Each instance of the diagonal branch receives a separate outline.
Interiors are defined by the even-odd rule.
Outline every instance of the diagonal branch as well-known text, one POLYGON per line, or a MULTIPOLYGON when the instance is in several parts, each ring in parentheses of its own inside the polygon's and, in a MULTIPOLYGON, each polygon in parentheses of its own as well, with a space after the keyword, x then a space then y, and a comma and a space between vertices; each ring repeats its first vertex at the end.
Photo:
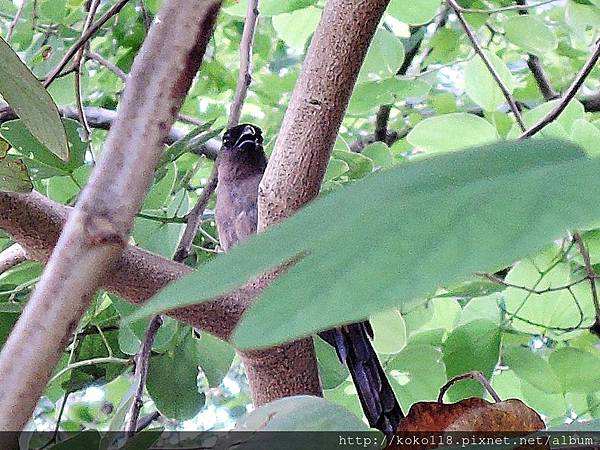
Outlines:
MULTIPOLYGON (((46 385, 68 339, 87 308, 91 298, 124 250, 135 215, 152 180, 155 166, 162 154, 162 145, 196 73, 211 35, 220 5, 219 1, 207 0, 191 3, 184 0, 166 0, 134 63, 132 73, 119 107, 117 119, 110 131, 99 161, 75 208, 69 217, 35 290, 0 354, 0 430, 20 430, 29 419, 39 396, 46 385)), ((90 27, 84 36, 95 28, 90 27)))
POLYGON ((515 119, 521 130, 525 131, 526 128, 516 103, 510 92, 500 77, 498 73, 485 53, 478 42, 474 32, 465 19, 461 7, 456 2, 456 0, 447 0, 448 5, 453 9, 458 20, 461 24, 475 51, 480 57, 500 89, 514 115, 515 119))
POLYGON ((572 83, 562 96, 558 104, 545 116, 538 122, 530 128, 523 132, 519 139, 529 138, 540 131, 546 126, 555 120, 563 111, 575 96, 598 61, 600 57, 600 39, 598 39, 590 56, 580 71, 575 77, 572 83))

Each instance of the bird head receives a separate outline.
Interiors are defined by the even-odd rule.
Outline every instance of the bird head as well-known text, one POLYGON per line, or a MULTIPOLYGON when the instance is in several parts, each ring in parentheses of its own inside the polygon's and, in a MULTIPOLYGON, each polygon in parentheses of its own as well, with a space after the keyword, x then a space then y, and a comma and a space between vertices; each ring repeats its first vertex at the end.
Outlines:
POLYGON ((251 124, 241 124, 227 130, 223 136, 223 146, 227 149, 231 149, 235 148, 247 151, 251 151, 262 147, 263 140, 262 131, 259 127, 251 124))

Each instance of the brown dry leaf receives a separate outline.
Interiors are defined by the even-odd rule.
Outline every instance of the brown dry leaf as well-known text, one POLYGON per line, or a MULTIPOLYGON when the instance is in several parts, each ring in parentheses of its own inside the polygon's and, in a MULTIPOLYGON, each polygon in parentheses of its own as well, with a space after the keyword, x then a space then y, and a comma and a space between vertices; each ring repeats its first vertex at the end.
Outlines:
MULTIPOLYGON (((422 402, 414 404, 405 418, 401 420, 397 430, 397 434, 433 432, 472 432, 499 433, 524 433, 542 430, 545 426, 540 416, 533 410, 517 399, 511 399, 504 401, 492 403, 480 398, 469 398, 453 404, 444 404, 436 402, 422 402)), ((393 442, 389 448, 396 449, 415 449, 436 448, 437 444, 423 445, 401 445, 393 442)), ((542 446, 536 448, 547 448, 542 446)))

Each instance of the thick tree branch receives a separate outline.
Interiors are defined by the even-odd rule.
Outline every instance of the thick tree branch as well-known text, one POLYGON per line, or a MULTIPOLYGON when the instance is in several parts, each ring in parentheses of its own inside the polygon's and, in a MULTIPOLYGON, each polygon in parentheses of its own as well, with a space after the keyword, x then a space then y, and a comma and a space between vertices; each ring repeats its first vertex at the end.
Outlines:
MULTIPOLYGON (((56 243, 67 217, 73 209, 57 203, 35 192, 27 194, 0 193, 0 227, 27 250, 28 258, 46 263, 56 243)), ((189 267, 151 253, 129 244, 118 260, 112 264, 101 285, 108 291, 114 293, 135 304, 140 304, 148 300, 167 284, 192 271, 189 267)), ((244 288, 240 292, 218 298, 213 301, 172 311, 168 313, 175 318, 212 334, 221 339, 226 340, 243 312, 244 303, 237 298, 244 298, 250 289, 244 288)))
POLYGON ((27 256, 26 252, 23 247, 18 244, 14 244, 0 252, 0 275, 15 266, 27 260, 27 256))
MULTIPOLYGON (((28 420, 42 391, 45 387, 66 343, 87 307, 92 296, 123 251, 135 215, 152 180, 155 166, 160 157, 164 141, 200 64, 221 3, 214 0, 197 1, 192 4, 183 0, 170 0, 165 2, 160 12, 160 19, 155 22, 134 63, 131 76, 120 104, 117 118, 108 136, 101 158, 68 219, 39 283, 0 353, 0 430, 19 430, 28 420), (180 69, 175 74, 172 67, 180 69)), ((92 25, 86 34, 94 30, 92 25)))
MULTIPOLYGON (((319 191, 332 149, 361 65, 379 21, 388 4, 388 0, 366 0, 358 2, 351 0, 329 0, 326 4, 319 24, 314 34, 294 90, 267 168, 259 189, 259 231, 290 215, 316 197, 319 191)), ((303 339, 272 349, 249 352, 241 355, 250 379, 255 403, 260 404, 299 390, 315 395, 321 395, 322 391, 317 373, 317 368, 312 339, 303 339), (257 385, 252 373, 272 373, 273 377, 260 379, 266 384, 257 385), (291 374, 291 380, 281 374, 282 366, 291 374)), ((276 274, 270 274, 257 280, 257 287, 263 288, 276 274)))

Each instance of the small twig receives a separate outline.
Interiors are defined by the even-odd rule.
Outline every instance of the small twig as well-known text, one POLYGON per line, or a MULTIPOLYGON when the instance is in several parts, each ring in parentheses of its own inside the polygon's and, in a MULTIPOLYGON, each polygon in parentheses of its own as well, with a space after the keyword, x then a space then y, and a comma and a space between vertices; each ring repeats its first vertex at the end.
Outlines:
POLYGON ((130 436, 134 435, 137 428, 137 424, 140 412, 143 406, 143 394, 148 372, 150 355, 155 336, 163 322, 161 316, 155 316, 150 322, 145 333, 140 349, 134 358, 135 362, 134 381, 136 384, 136 389, 131 407, 128 414, 128 421, 124 430, 130 436))
POLYGON ((487 57, 478 42, 474 32, 464 18, 461 7, 456 2, 456 0, 447 0, 448 5, 453 9, 467 36, 471 42, 475 51, 480 57, 500 89, 515 117, 515 119, 521 130, 525 131, 526 127, 521 116, 521 114, 512 95, 502 80, 491 62, 487 57))
MULTIPOLYGON (((92 132, 86 117, 83 104, 81 84, 81 74, 84 63, 83 55, 84 55, 85 44, 81 49, 78 50, 74 58, 73 65, 75 69, 75 75, 74 80, 76 104, 83 129, 83 140, 88 147, 90 153, 93 159, 93 154, 90 143, 92 132)), ((85 34, 92 24, 95 14, 100 3, 100 0, 92 0, 89 5, 89 9, 82 31, 82 35, 85 34)))
POLYGON ((152 19, 145 6, 145 1, 143 0, 139 0, 138 4, 141 12, 144 24, 145 32, 147 33, 152 23, 152 19))
POLYGON ((534 135, 556 119, 563 111, 575 96, 598 61, 600 57, 600 38, 595 42, 595 47, 591 55, 575 78, 572 83, 562 96, 560 102, 545 116, 537 123, 523 133, 519 138, 522 139, 530 137, 534 135))
MULTIPOLYGON (((252 49, 255 31, 259 13, 258 8, 258 0, 250 0, 248 3, 248 8, 240 45, 240 67, 239 76, 233 101, 230 110, 230 115, 228 121, 228 128, 235 126, 239 121, 242 109, 247 93, 248 88, 251 82, 251 63, 252 49)), ((218 183, 218 161, 215 161, 211 174, 196 204, 186 217, 187 221, 187 225, 176 251, 174 259, 179 262, 185 260, 190 253, 193 241, 202 221, 201 217, 218 183)))
POLYGON ((200 126, 205 124, 200 120, 195 118, 188 115, 183 114, 179 113, 181 114, 178 114, 178 121, 196 126, 200 126))
POLYGON ((98 21, 94 22, 66 52, 61 60, 48 75, 45 80, 43 85, 47 88, 56 78, 58 75, 73 57, 80 48, 84 46, 87 42, 102 26, 122 9, 129 0, 118 0, 98 21))
POLYGON ((573 235, 573 239, 578 248, 584 262, 585 269, 590 285, 592 297, 596 315, 595 324, 600 324, 600 305, 595 281, 597 277, 592 264, 588 249, 587 249, 579 232, 575 232, 573 235))
POLYGON ((246 97, 248 88, 251 82, 251 68, 252 51, 255 31, 259 13, 258 6, 258 0, 249 0, 248 5, 247 12, 241 40, 240 45, 240 61, 239 76, 233 101, 231 105, 228 123, 228 129, 238 124, 241 115, 241 111, 246 97))
POLYGON ((1 274, 24 261, 28 259, 27 258, 26 251, 18 244, 14 244, 0 252, 0 274, 1 274))
POLYGON ((141 212, 136 214, 136 217, 149 220, 160 222, 164 224, 165 223, 177 223, 179 224, 186 223, 186 218, 184 217, 176 217, 178 216, 170 217, 166 217, 156 216, 148 214, 142 213, 141 212))
POLYGON ((452 386, 459 381, 468 379, 480 382, 484 388, 488 391, 495 402, 500 402, 502 401, 487 379, 481 372, 477 371, 473 371, 456 376, 447 381, 447 382, 440 390, 437 401, 439 403, 443 403, 443 398, 448 389, 452 386))
POLYGON ((567 290, 587 280, 587 277, 581 279, 562 286, 556 287, 550 287, 543 289, 536 289, 525 286, 509 283, 493 274, 489 273, 478 273, 478 275, 487 279, 493 282, 506 287, 513 288, 525 291, 532 294, 541 295, 548 293, 564 290, 567 290))
POLYGON ((204 187, 200 196, 196 204, 191 211, 187 214, 186 219, 187 224, 174 256, 174 260, 178 262, 182 262, 189 256, 192 246, 193 241, 202 221, 202 217, 208 203, 212 194, 216 188, 218 180, 217 177, 217 162, 215 162, 209 179, 204 187))
POLYGON ((17 25, 20 20, 26 1, 22 0, 17 10, 13 19, 9 24, 7 32, 5 41, 9 44, 11 40, 14 32, 17 25))
POLYGON ((465 13, 488 14, 492 14, 510 11, 518 10, 520 11, 530 9, 541 6, 558 1, 559 0, 546 0, 526 5, 524 4, 513 5, 509 6, 491 9, 478 9, 464 8, 460 7, 461 12, 465 13))
POLYGON ((116 65, 96 52, 90 49, 86 49, 86 57, 95 61, 110 71, 124 82, 125 82, 127 78, 127 74, 121 69, 116 65))

